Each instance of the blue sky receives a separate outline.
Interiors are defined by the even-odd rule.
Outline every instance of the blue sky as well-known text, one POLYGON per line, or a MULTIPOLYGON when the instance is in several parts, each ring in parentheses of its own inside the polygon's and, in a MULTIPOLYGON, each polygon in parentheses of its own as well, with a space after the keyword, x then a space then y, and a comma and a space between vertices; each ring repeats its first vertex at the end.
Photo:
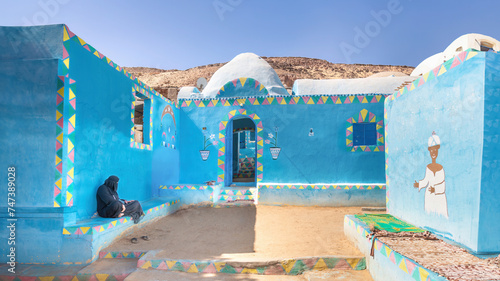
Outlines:
POLYGON ((0 0, 0 25, 56 24, 65 22, 71 30, 121 66, 142 66, 169 69, 185 69, 206 64, 228 61, 241 52, 253 52, 262 56, 298 56, 324 59, 336 63, 387 64, 415 66, 429 56, 441 51, 460 35, 468 33, 481 33, 500 39, 500 21, 498 15, 500 4, 499 0, 465 1, 382 0, 357 0, 345 1, 323 0, 308 1, 236 0, 146 0, 142 1, 92 0, 26 0, 20 1, 0 0))

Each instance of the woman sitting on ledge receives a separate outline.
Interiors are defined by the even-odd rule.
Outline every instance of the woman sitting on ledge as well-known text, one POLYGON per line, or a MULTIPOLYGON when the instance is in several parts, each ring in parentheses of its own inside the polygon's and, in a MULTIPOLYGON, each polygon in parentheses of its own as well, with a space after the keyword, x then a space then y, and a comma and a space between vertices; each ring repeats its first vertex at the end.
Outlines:
POLYGON ((126 216, 131 216, 135 224, 139 222, 144 213, 140 204, 137 200, 131 200, 131 201, 120 199, 117 192, 119 178, 115 176, 111 176, 98 188, 96 197, 97 201, 97 211, 100 216, 106 218, 116 218, 126 216))

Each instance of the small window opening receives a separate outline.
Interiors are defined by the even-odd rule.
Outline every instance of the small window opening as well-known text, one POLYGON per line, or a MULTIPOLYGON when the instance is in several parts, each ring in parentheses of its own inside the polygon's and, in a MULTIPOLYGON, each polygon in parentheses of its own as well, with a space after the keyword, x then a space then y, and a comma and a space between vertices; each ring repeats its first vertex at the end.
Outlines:
POLYGON ((480 46, 480 51, 487 52, 492 50, 493 48, 493 44, 490 43, 485 41, 481 41, 480 46))
POLYGON ((373 123, 354 123, 353 126, 353 145, 356 146, 360 146, 377 145, 377 136, 376 123, 371 122, 373 123))
POLYGON ((137 94, 135 98, 134 115, 134 141, 138 143, 142 143, 149 144, 149 130, 150 130, 149 126, 150 122, 149 123, 150 107, 150 100, 145 97, 141 97, 137 94))

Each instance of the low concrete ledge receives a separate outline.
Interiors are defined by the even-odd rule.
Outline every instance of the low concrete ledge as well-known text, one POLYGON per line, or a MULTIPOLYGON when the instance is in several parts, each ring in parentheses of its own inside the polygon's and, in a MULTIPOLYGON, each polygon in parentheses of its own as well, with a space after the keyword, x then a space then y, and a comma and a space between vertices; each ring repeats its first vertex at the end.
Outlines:
POLYGON ((355 245, 366 257, 367 267, 375 281, 434 281, 445 281, 447 279, 424 267, 409 258, 398 253, 379 240, 375 238, 374 251, 374 257, 370 256, 372 241, 367 236, 370 232, 369 228, 366 224, 355 218, 355 215, 346 215, 344 219, 344 232, 348 239, 354 243, 355 245))

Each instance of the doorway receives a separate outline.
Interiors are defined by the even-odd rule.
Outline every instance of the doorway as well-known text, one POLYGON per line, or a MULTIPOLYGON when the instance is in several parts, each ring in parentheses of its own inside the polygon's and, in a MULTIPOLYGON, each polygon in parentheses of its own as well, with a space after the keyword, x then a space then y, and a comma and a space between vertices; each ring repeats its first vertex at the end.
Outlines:
POLYGON ((256 136, 256 127, 253 120, 245 116, 239 116, 232 119, 226 128, 226 136, 231 136, 226 138, 226 167, 225 184, 228 186, 233 185, 255 185, 256 179, 256 169, 255 169, 257 161, 256 156, 257 149, 256 136))

